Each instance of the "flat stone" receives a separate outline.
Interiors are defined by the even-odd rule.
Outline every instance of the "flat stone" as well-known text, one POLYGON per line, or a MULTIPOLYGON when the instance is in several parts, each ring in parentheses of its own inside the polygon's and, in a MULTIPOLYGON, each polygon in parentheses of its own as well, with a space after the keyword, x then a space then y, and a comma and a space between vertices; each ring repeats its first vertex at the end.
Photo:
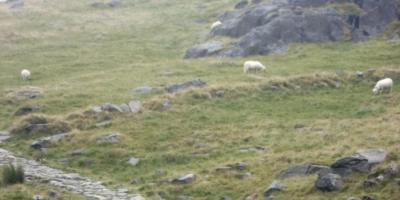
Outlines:
POLYGON ((61 133, 63 134, 59 134, 47 137, 43 137, 38 139, 33 142, 32 141, 31 147, 35 149, 47 148, 51 146, 51 145, 55 145, 60 142, 68 138, 72 137, 72 134, 68 133, 61 133))
POLYGON ((99 143, 115 143, 119 142, 121 138, 121 134, 116 132, 110 134, 97 137, 96 141, 99 143))
POLYGON ((322 175, 319 176, 315 183, 315 186, 318 190, 326 192, 338 191, 342 189, 344 185, 344 183, 340 175, 329 173, 328 174, 322 175))
POLYGON ((167 92, 172 93, 173 93, 190 88, 191 87, 202 87, 206 85, 206 82, 203 81, 199 79, 197 79, 195 80, 189 81, 181 83, 170 85, 165 88, 167 92))
POLYGON ((376 164, 384 162, 386 158, 387 154, 387 153, 385 150, 381 149, 361 149, 363 150, 358 150, 356 153, 356 155, 359 155, 365 157, 368 161, 369 164, 376 164))
POLYGON ((137 113, 141 112, 142 108, 142 103, 139 101, 130 101, 129 104, 128 104, 132 113, 137 113))
POLYGON ((305 165, 296 165, 292 166, 285 170, 280 173, 279 178, 283 179, 292 177, 297 176, 301 176, 313 174, 318 173, 329 173, 332 171, 330 167, 321 165, 307 164, 303 164, 305 165))
POLYGON ((132 93, 139 94, 147 94, 153 92, 153 87, 149 86, 140 86, 134 89, 132 89, 132 93))
POLYGON ((115 112, 121 112, 122 114, 123 110, 120 107, 114 104, 110 103, 106 103, 101 106, 102 111, 115 112))
POLYGON ((367 158, 364 157, 359 155, 353 155, 355 156, 350 156, 342 158, 338 160, 333 164, 332 163, 331 167, 335 174, 338 174, 342 176, 350 175, 353 172, 360 172, 365 173, 369 172, 370 168, 370 165, 367 158))
POLYGON ((194 182, 196 179, 196 175, 192 173, 190 173, 173 179, 172 178, 171 183, 180 184, 188 184, 194 182))
POLYGON ((266 189, 264 193, 264 197, 269 197, 275 192, 279 192, 283 190, 284 189, 284 185, 278 181, 277 182, 276 180, 272 182, 270 186, 266 189))

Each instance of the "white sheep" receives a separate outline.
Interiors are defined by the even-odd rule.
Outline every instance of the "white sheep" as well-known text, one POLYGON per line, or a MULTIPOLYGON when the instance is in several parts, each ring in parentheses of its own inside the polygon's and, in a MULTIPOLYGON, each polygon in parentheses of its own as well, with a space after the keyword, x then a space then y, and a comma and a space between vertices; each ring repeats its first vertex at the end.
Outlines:
POLYGON ((25 81, 30 79, 31 77, 31 72, 29 70, 25 69, 24 68, 21 72, 21 76, 22 80, 24 80, 25 81))
POLYGON ((222 22, 218 20, 219 21, 214 22, 211 26, 210 29, 211 27, 211 31, 212 30, 218 26, 222 25, 222 22))
POLYGON ((249 73, 253 71, 256 73, 260 71, 262 71, 266 69, 266 67, 258 61, 246 61, 244 64, 244 73, 249 73))
POLYGON ((380 94, 383 92, 391 93, 393 86, 393 80, 389 78, 384 78, 386 79, 379 80, 376 84, 373 90, 372 90, 375 95, 380 94))

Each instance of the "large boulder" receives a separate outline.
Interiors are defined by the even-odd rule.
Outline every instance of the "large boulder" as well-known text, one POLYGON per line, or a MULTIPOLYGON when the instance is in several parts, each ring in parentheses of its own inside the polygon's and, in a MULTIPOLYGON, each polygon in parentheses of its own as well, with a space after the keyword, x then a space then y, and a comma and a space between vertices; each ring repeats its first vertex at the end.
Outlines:
POLYGON ((388 24, 392 23, 398 19, 397 6, 396 0, 379 1, 375 0, 285 0, 277 0, 267 3, 260 3, 256 5, 249 5, 237 10, 226 12, 218 18, 223 24, 211 30, 211 35, 215 36, 217 35, 235 38, 238 40, 232 47, 223 49, 220 42, 218 50, 208 52, 210 44, 215 44, 215 40, 203 44, 197 45, 187 52, 197 52, 194 57, 186 54, 185 58, 194 58, 215 55, 234 57, 240 56, 261 55, 281 52, 286 50, 290 44, 304 42, 309 43, 332 42, 343 40, 349 38, 348 32, 354 41, 363 41, 384 31, 388 24), (348 3, 353 4, 353 11, 346 9, 339 9, 345 6, 329 6, 333 3, 335 4, 348 3))

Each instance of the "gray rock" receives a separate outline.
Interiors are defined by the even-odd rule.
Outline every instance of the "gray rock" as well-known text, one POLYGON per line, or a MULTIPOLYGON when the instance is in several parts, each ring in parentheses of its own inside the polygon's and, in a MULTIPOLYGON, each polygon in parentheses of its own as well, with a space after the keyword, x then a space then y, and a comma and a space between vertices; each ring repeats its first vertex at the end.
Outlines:
POLYGON ((102 105, 101 108, 102 111, 115 112, 121 112, 122 114, 123 110, 120 107, 114 104, 110 103, 106 103, 102 105))
POLYGON ((137 166, 139 164, 140 160, 139 158, 131 157, 128 161, 129 164, 133 166, 137 166))
POLYGON ((49 193, 48 191, 48 196, 51 198, 59 198, 60 197, 60 193, 54 191, 50 191, 49 193))
POLYGON ((144 200, 146 199, 142 196, 138 195, 135 196, 130 198, 129 200, 144 200))
POLYGON ((368 163, 371 164, 376 164, 384 162, 386 158, 387 153, 385 150, 381 149, 365 149, 361 150, 358 150, 356 153, 356 155, 359 155, 368 159, 368 163))
POLYGON ((32 200, 44 200, 44 197, 40 195, 34 195, 32 198, 32 200))
POLYGON ((173 93, 192 87, 202 87, 206 85, 206 82, 203 81, 199 79, 194 80, 181 83, 170 85, 165 88, 167 92, 172 93, 173 93))
POLYGON ((153 88, 149 86, 140 86, 132 90, 133 93, 140 94, 147 94, 153 92, 153 88))
POLYGON ((326 192, 338 191, 342 189, 344 185, 344 183, 340 175, 329 173, 324 175, 319 175, 319 176, 315 183, 315 186, 318 190, 326 192))
POLYGON ((186 51, 184 58, 186 59, 195 58, 205 57, 217 54, 219 52, 224 48, 224 44, 222 43, 224 42, 212 40, 214 41, 209 41, 205 43, 193 46, 193 47, 186 51))
POLYGON ((59 134, 47 137, 43 137, 38 139, 33 142, 32 141, 31 148, 37 149, 46 148, 47 148, 53 145, 55 145, 60 142, 68 138, 72 137, 73 136, 69 133, 62 133, 64 134, 59 134))
POLYGON ((334 173, 338 174, 342 176, 350 175, 353 172, 362 172, 364 173, 369 172, 371 166, 368 161, 368 159, 362 156, 356 155, 353 156, 345 157, 338 160, 334 163, 331 167, 334 172, 334 173))
POLYGON ((98 114, 104 111, 102 110, 101 106, 96 106, 91 109, 95 114, 98 114))
POLYGON ((393 162, 390 163, 390 164, 385 167, 384 172, 385 176, 390 178, 395 177, 398 173, 399 175, 399 165, 397 163, 393 162))
POLYGON ((219 98, 223 98, 225 94, 225 91, 223 90, 219 90, 215 92, 214 96, 219 98))
POLYGON ((97 143, 115 143, 119 142, 121 138, 121 134, 116 132, 114 133, 113 133, 106 135, 100 136, 96 139, 97 143))
POLYGON ((139 101, 130 101, 128 104, 130 109, 132 113, 137 113, 141 112, 142 108, 142 103, 139 101))
POLYGON ((361 200, 361 198, 357 197, 350 197, 346 200, 361 200))
POLYGON ((3 140, 4 141, 8 139, 12 137, 11 136, 9 132, 7 131, 0 131, 0 144, 3 140))
POLYGON ((340 41, 346 38, 345 32, 349 31, 354 41, 363 41, 384 31, 387 25, 397 20, 397 11, 396 0, 379 1, 373 0, 357 0, 353 2, 362 10, 361 14, 354 11, 344 11, 330 7, 329 4, 334 3, 341 4, 349 1, 337 0, 288 0, 284 1, 272 1, 268 3, 260 3, 256 6, 243 6, 244 4, 238 4, 241 9, 224 13, 218 18, 223 23, 211 31, 211 35, 221 35, 239 39, 232 47, 223 49, 221 44, 212 54, 207 51, 210 41, 191 48, 197 50, 192 54, 197 56, 187 56, 187 58, 195 58, 213 55, 228 56, 232 57, 278 53, 285 51, 293 43, 310 43, 331 42, 340 41))
POLYGON ((178 184, 188 184, 194 182, 196 179, 196 175, 192 173, 188 173, 190 174, 187 174, 183 176, 178 177, 171 180, 171 183, 178 184))
POLYGON ((106 121, 105 121, 95 124, 95 127, 99 128, 103 128, 108 127, 112 125, 112 121, 110 120, 106 121))
POLYGON ((241 9, 247 6, 248 5, 248 1, 246 0, 242 0, 235 5, 235 9, 241 9))
POLYGON ((357 71, 356 74, 357 78, 362 79, 364 78, 364 73, 361 71, 357 71))
POLYGON ((130 107, 126 104, 122 104, 119 106, 123 112, 131 112, 131 111, 130 107))
POLYGON ((306 164, 302 165, 296 165, 292 166, 285 170, 280 173, 279 178, 283 179, 292 177, 297 176, 301 176, 313 174, 318 173, 330 173, 332 170, 328 166, 309 164, 306 164))
POLYGON ((162 103, 162 105, 164 109, 168 109, 172 107, 172 102, 169 100, 164 100, 162 103))
POLYGON ((39 110, 39 107, 37 106, 28 105, 24 105, 24 106, 18 108, 18 109, 14 114, 14 116, 20 116, 28 114, 39 110))
POLYGON ((283 184, 278 181, 277 182, 276 180, 272 182, 270 186, 266 189, 264 193, 264 197, 269 197, 275 192, 279 192, 283 190, 284 188, 283 184))

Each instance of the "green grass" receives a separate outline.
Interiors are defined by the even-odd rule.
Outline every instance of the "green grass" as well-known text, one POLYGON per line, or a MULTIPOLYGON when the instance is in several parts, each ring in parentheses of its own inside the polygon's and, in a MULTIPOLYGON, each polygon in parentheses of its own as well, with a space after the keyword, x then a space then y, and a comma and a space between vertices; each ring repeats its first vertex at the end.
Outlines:
MULTIPOLYGON (((365 43, 346 42, 315 44, 293 44, 287 53, 268 56, 256 56, 248 58, 220 58, 214 57, 195 60, 182 60, 184 51, 195 43, 204 42, 208 37, 209 26, 223 10, 231 10, 235 0, 203 1, 185 0, 123 1, 123 7, 114 9, 95 9, 89 6, 91 1, 64 1, 58 0, 49 2, 27 2, 24 9, 13 12, 0 9, 0 41, 2 45, 0 68, 0 129, 6 129, 22 119, 12 115, 21 105, 32 104, 41 106, 40 113, 65 119, 71 113, 80 112, 88 107, 108 102, 119 104, 134 99, 146 101, 147 109, 139 115, 114 116, 111 127, 74 130, 72 139, 42 153, 29 149, 29 144, 38 136, 19 136, 0 146, 33 158, 45 158, 47 165, 89 176, 104 182, 110 187, 124 186, 151 199, 158 193, 166 199, 176 199, 181 195, 191 196, 195 199, 216 199, 227 194, 234 199, 243 199, 246 194, 256 193, 261 200, 263 190, 274 180, 281 170, 292 164, 307 163, 330 164, 340 157, 351 154, 357 149, 382 147, 394 154, 399 151, 398 120, 400 92, 397 86, 391 95, 373 96, 371 90, 374 83, 370 81, 347 81, 339 88, 304 88, 297 90, 272 91, 263 89, 263 84, 271 80, 285 80, 297 75, 332 74, 342 71, 353 73, 357 70, 365 71, 370 68, 398 69, 400 65, 400 43, 387 41, 377 38, 365 43), (158 87, 199 77, 207 82, 209 87, 173 95, 158 93, 147 95, 130 95, 129 90, 138 86, 147 85, 158 87), (10 103, 5 96, 7 90, 20 88, 28 85, 42 87, 45 95, 37 99, 10 103), (252 177, 241 181, 239 172, 216 173, 214 169, 219 166, 241 161, 248 163, 252 177), (266 64, 268 70, 259 76, 243 75, 242 62, 249 59, 256 59, 266 64), (198 175, 198 180, 193 184, 182 186, 168 183, 169 178, 192 171, 198 175), (96 137, 115 131, 122 133, 124 138, 121 143, 102 145, 96 144, 96 137), (151 104, 170 97, 174 105, 169 110, 151 109, 151 104), (204 94, 211 88, 221 88, 227 91, 224 98, 208 98, 204 94), (27 83, 20 80, 19 73, 22 68, 31 69, 34 79, 27 83), (137 167, 128 166, 127 161, 131 155, 143 159, 137 167), (248 152, 241 150, 258 146, 265 147, 266 151, 248 152), (84 149, 84 154, 78 158, 69 154, 76 149, 84 149), (136 185, 129 184, 135 178, 143 179, 143 184, 136 185), (297 130, 293 128, 297 124, 306 124, 305 128, 297 130), (67 164, 59 163, 62 158, 71 159, 67 164), (154 175, 157 170, 164 171, 159 176, 154 175), (195 23, 200 19, 208 23, 195 23)), ((328 194, 316 191, 313 187, 314 176, 291 179, 284 182, 288 190, 277 195, 278 199, 341 199, 364 194, 362 183, 363 175, 348 178, 345 191, 328 194)), ((389 184, 369 192, 383 199, 392 199, 400 194, 397 186, 389 184)), ((4 193, 21 189, 5 188, 0 191, 4 193)), ((398 157, 393 157, 393 161, 399 163, 398 157)))

